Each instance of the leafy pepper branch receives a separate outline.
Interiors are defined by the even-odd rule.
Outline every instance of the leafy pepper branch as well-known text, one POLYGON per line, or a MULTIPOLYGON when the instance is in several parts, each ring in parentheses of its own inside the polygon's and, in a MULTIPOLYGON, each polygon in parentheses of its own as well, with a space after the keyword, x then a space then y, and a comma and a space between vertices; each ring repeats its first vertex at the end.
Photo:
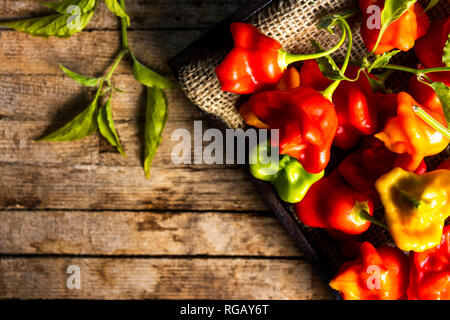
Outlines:
MULTIPOLYGON (((117 56, 107 74, 101 77, 93 78, 79 74, 64 67, 60 66, 66 75, 83 86, 97 88, 93 101, 80 113, 64 126, 44 137, 38 139, 38 141, 70 141, 82 139, 98 131, 122 156, 126 156, 114 125, 111 106, 113 91, 123 92, 113 86, 111 79, 117 67, 126 56, 130 56, 133 64, 134 78, 147 89, 145 126, 145 145, 143 165, 146 176, 149 177, 152 160, 161 142, 162 135, 168 116, 168 104, 165 92, 166 89, 178 89, 178 85, 148 68, 138 61, 128 44, 127 28, 130 24, 130 20, 125 10, 124 0, 104 0, 107 7, 121 19, 121 35, 122 41, 121 50, 117 56), (107 96, 105 104, 101 104, 102 96, 107 96)), ((67 38, 74 34, 83 30, 91 20, 97 7, 99 0, 65 0, 63 1, 43 4, 54 11, 55 13, 42 17, 23 19, 12 21, 0 22, 0 24, 31 35, 47 38, 52 36, 60 38, 67 38), (76 23, 72 23, 74 18, 73 13, 73 8, 77 9, 76 23)))

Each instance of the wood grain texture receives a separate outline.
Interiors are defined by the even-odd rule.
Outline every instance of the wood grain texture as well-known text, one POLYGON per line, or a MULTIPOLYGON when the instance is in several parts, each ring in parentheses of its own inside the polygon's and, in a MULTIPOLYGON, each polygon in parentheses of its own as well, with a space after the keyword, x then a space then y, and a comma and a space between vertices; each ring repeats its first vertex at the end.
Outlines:
MULTIPOLYGON (((59 70, 57 75, 0 75, 0 120, 29 121, 66 121, 84 109, 92 100, 95 89, 83 87, 64 75, 59 70)), ((112 80, 115 86, 126 91, 122 93, 114 93, 112 101, 112 107, 115 120, 144 120, 145 114, 145 89, 130 75, 115 75, 112 80)), ((167 94, 169 105, 170 122, 178 121, 189 122, 202 119, 202 114, 184 95, 181 91, 173 90, 167 90, 167 94)))
MULTIPOLYGON (((0 163, 20 164, 34 166, 65 166, 81 164, 112 166, 137 167, 141 166, 143 143, 142 138, 144 126, 143 121, 116 121, 115 126, 128 157, 122 157, 98 132, 81 140, 69 142, 43 142, 34 140, 46 132, 61 127, 65 122, 31 121, 8 121, 0 120, 0 163)), ((237 165, 208 164, 193 164, 196 159, 202 159, 202 154, 194 152, 193 129, 193 121, 169 121, 164 131, 162 143, 155 156, 153 166, 167 168, 206 168, 210 170, 217 169, 221 170, 225 168, 237 168, 237 165), (171 135, 178 129, 187 129, 191 135, 190 139, 186 138, 190 143, 190 158, 190 164, 176 164, 171 160, 172 150, 182 141, 177 137, 171 135)), ((207 146, 210 142, 200 142, 199 145, 207 146)), ((226 159, 221 159, 223 164, 226 159)))
POLYGON ((248 173, 232 168, 211 169, 207 168, 176 168, 152 167, 151 179, 146 179, 141 167, 124 167, 78 164, 71 166, 60 167, 48 166, 31 166, 20 164, 5 164, 0 167, 0 208, 50 209, 135 210, 225 210, 250 210, 254 211, 267 210, 267 206, 256 192, 248 173))
POLYGON ((187 212, 111 212, 45 211, 0 211, 0 254, 56 254, 89 255, 196 255, 297 257, 300 253, 274 216, 265 216, 248 213, 207 212, 203 213, 187 212))
MULTIPOLYGON (((224 1, 210 0, 157 0, 159 1, 127 0, 126 5, 127 13, 132 17, 130 29, 155 29, 206 28, 212 26, 232 12, 238 9, 246 0, 228 0, 224 1)), ((50 13, 50 10, 40 4, 41 0, 2 0, 0 7, 0 20, 10 19, 20 17, 38 16, 50 13)), ((119 25, 116 17, 110 13, 102 1, 100 1, 95 15, 86 29, 88 30, 97 29, 117 29, 119 25)))
MULTIPOLYGON (((120 49, 120 33, 116 31, 95 31, 78 33, 67 39, 50 38, 44 39, 13 31, 0 30, 0 42, 2 46, 0 50, 0 74, 6 75, 17 74, 62 74, 59 65, 61 64, 70 69, 88 75, 102 75, 113 62, 120 49)), ((163 74, 170 74, 169 68, 165 64, 168 59, 180 51, 204 32, 197 30, 160 30, 156 31, 128 31, 128 38, 130 46, 137 58, 151 68, 163 74)), ((131 63, 121 63, 117 69, 115 74, 132 74, 131 63)))
POLYGON ((240 259, 131 259, 88 258, 84 259, 74 258, 14 258, 2 257, 0 261, 0 298, 43 298, 112 299, 280 299, 331 299, 330 294, 313 273, 310 266, 302 260, 240 259), (81 290, 68 290, 66 286, 68 275, 66 271, 69 265, 78 265, 81 270, 81 290))

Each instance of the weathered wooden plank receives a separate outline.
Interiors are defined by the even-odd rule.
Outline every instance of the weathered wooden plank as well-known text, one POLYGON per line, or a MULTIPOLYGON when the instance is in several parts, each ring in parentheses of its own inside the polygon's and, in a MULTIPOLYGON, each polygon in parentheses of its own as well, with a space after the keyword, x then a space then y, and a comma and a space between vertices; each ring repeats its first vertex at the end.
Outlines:
POLYGON ((151 179, 146 179, 141 167, 125 167, 75 164, 63 167, 43 166, 30 166, 19 164, 3 164, 0 168, 0 208, 53 209, 70 209, 139 210, 159 209, 166 210, 214 210, 233 211, 237 210, 256 211, 260 210, 267 211, 267 206, 256 191, 248 173, 232 168, 185 167, 175 168, 153 167, 151 179))
MULTIPOLYGON (((0 30, 0 41, 2 45, 0 49, 0 74, 60 74, 59 63, 78 72, 88 75, 102 75, 113 62, 120 49, 120 33, 116 31, 95 31, 80 33, 68 39, 60 39, 54 38, 44 39, 21 33, 4 30, 0 30)), ((159 30, 157 31, 130 31, 128 35, 130 46, 137 57, 148 66, 164 74, 170 74, 169 70, 165 63, 169 58, 173 56, 196 39, 203 32, 196 30, 159 30)), ((122 63, 117 69, 117 74, 125 73, 132 74, 130 63, 122 63)))
MULTIPOLYGON (((59 75, 0 75, 0 120, 65 121, 78 113, 89 104, 96 89, 82 87, 59 71, 59 75)), ((118 75, 113 77, 113 84, 126 92, 113 94, 112 105, 115 120, 145 119, 145 89, 130 75, 118 75)), ((170 121, 191 121, 201 119, 201 114, 195 106, 189 102, 182 92, 177 90, 166 90, 169 104, 170 121)))
MULTIPOLYGON (((50 130, 48 128, 57 128, 63 125, 63 122, 50 123, 46 121, 6 121, 0 120, 0 163, 20 163, 24 165, 40 166, 44 165, 63 166, 87 164, 109 166, 141 166, 142 162, 144 121, 138 121, 116 122, 115 126, 127 156, 125 159, 97 132, 81 140, 69 142, 39 142, 34 140, 50 130)), ((194 123, 190 121, 169 121, 163 133, 163 139, 152 164, 157 167, 168 168, 188 166, 192 166, 195 159, 201 159, 201 155, 194 153, 193 129, 194 123), (176 139, 172 140, 172 133, 178 129, 186 129, 190 132, 191 138, 190 158, 192 164, 174 164, 171 158, 172 151, 180 141, 176 139)), ((224 169, 222 164, 211 165, 203 164, 195 164, 196 169, 208 167, 210 169, 217 168, 224 169)), ((210 142, 202 142, 203 147, 207 146, 210 142)), ((226 165, 230 168, 238 166, 226 165)), ((204 129, 209 128, 204 123, 204 129)))
POLYGON ((219 259, 103 259, 91 258, 87 259, 73 258, 9 258, 5 257, 0 259, 0 298, 34 298, 123 299, 278 299, 331 299, 330 294, 306 262, 301 260, 219 259), (81 273, 81 289, 67 289, 67 268, 72 265, 79 266, 81 273))
MULTIPOLYGON (((207 0, 198 1, 196 0, 169 0, 149 1, 129 0, 125 2, 128 14, 132 17, 130 29, 155 29, 168 28, 172 29, 189 28, 200 28, 211 27, 232 12, 238 9, 246 0, 229 0, 225 1, 207 0)), ((5 19, 10 19, 22 17, 37 16, 48 14, 50 11, 40 4, 41 0, 3 0, 0 6, 0 20, 5 19)), ((116 17, 110 13, 101 0, 95 15, 86 30, 95 29, 115 29, 119 27, 116 17)))
POLYGON ((218 212, 193 213, 189 212, 131 212, 39 211, 0 211, 0 254, 47 254, 100 255, 214 255, 298 257, 302 255, 283 229, 275 216, 218 212))
POLYGON ((6 121, 0 120, 0 163, 18 163, 31 165, 44 164, 59 164, 63 165, 74 164, 98 163, 99 159, 99 139, 97 135, 93 135, 82 140, 65 143, 46 143, 33 141, 35 138, 39 137, 48 125, 48 122, 6 121))

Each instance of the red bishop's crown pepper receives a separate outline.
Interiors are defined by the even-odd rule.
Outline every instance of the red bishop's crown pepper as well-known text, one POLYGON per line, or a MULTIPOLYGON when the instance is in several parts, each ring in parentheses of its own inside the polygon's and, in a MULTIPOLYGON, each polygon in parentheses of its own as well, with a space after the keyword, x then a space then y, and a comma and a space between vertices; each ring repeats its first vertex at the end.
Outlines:
POLYGON ((232 92, 243 94, 251 93, 257 90, 262 89, 268 85, 277 83, 281 77, 284 71, 279 65, 279 50, 283 49, 279 42, 264 35, 255 27, 249 24, 241 23, 231 23, 230 29, 234 40, 235 46, 222 63, 216 67, 216 73, 222 87, 222 90, 232 92))
MULTIPOLYGON (((417 41, 415 51, 418 58, 424 68, 436 68, 445 66, 442 60, 444 47, 449 38, 450 30, 450 17, 448 18, 434 21, 426 35, 417 41)), ((435 110, 441 108, 441 103, 438 97, 432 88, 418 81, 416 76, 413 76, 410 81, 410 89, 413 96, 419 103, 428 108, 435 110)), ((434 82, 441 82, 450 87, 450 72, 433 72, 426 75, 434 82)))
POLYGON ((442 60, 445 43, 448 41, 448 37, 450 32, 450 16, 449 18, 434 21, 426 35, 417 41, 415 48, 415 52, 417 56, 423 67, 428 68, 443 67, 444 65, 442 60))
POLYGON ((397 111, 397 93, 376 93, 375 98, 378 109, 378 120, 379 130, 383 129, 388 119, 389 119, 395 116, 397 111))
POLYGON ((299 87, 288 92, 278 91, 266 91, 254 94, 250 98, 248 102, 251 112, 264 123, 270 126, 271 129, 279 129, 279 142, 280 154, 286 154, 297 159, 301 163, 305 170, 313 174, 317 174, 324 170, 329 161, 331 145, 337 129, 337 116, 333 104, 320 93, 312 88, 299 87))
POLYGON ((393 49, 399 49, 403 51, 408 51, 413 48, 416 40, 426 34, 429 27, 429 17, 423 12, 423 8, 417 3, 410 7, 401 17, 390 24, 382 36, 375 51, 374 50, 381 30, 371 23, 373 20, 374 11, 367 8, 375 5, 384 10, 385 0, 359 0, 359 5, 363 15, 363 21, 361 25, 361 35, 365 44, 369 51, 374 51, 375 54, 382 54, 393 49))
MULTIPOLYGON (((275 86, 275 90, 285 91, 289 91, 300 86, 300 75, 295 67, 289 67, 285 72, 279 81, 275 86)), ((256 115, 252 113, 250 109, 247 100, 239 107, 239 111, 245 123, 251 126, 258 128, 264 129, 268 129, 269 127, 256 117, 256 115)))
POLYGON ((420 253, 414 252, 410 252, 410 279, 407 292, 409 300, 450 300, 450 227, 448 224, 444 229, 440 244, 436 247, 420 253))
POLYGON ((408 260, 404 253, 397 248, 389 247, 380 247, 376 249, 370 242, 364 242, 360 247, 360 256, 355 260, 344 263, 341 267, 338 273, 330 282, 331 287, 339 292, 345 300, 398 300, 404 298, 408 284, 408 260))
POLYGON ((373 213, 373 207, 370 199, 353 189, 342 180, 336 170, 329 175, 316 182, 310 189, 302 201, 294 205, 294 210, 299 218, 306 226, 339 230, 347 234, 359 234, 365 232, 370 226, 370 222, 368 221, 373 213))
POLYGON ((369 100, 356 83, 352 83, 347 81, 343 81, 336 90, 333 96, 333 102, 335 106, 339 124, 335 139, 333 143, 336 146, 343 149, 349 149, 357 144, 363 135, 370 135, 376 132, 377 126, 377 116, 375 107, 371 100, 369 100))
POLYGON ((269 88, 276 84, 282 76, 287 67, 291 63, 324 56, 338 50, 345 40, 345 32, 337 45, 333 48, 324 52, 314 54, 302 55, 297 55, 288 53, 284 50, 279 42, 261 33, 256 27, 245 23, 236 22, 231 24, 230 28, 234 42, 234 47, 219 66, 216 67, 216 74, 223 90, 240 94, 248 94, 269 88))
MULTIPOLYGON (((414 75, 410 78, 409 87, 410 91, 415 100, 428 109, 437 110, 441 109, 442 107, 441 101, 433 89, 429 86, 423 83, 418 80, 416 75, 414 75)), ((427 76, 434 82, 441 82, 450 87, 450 72, 437 72, 435 73, 428 73, 427 76)))
MULTIPOLYGON (((333 94, 332 99, 338 118, 338 127, 333 144, 342 149, 349 149, 355 146, 360 140, 361 136, 373 134, 376 130, 378 125, 377 112, 377 101, 367 78, 365 75, 361 75, 356 82, 342 81, 333 94)), ((327 78, 322 74, 316 60, 309 60, 304 62, 300 72, 302 86, 308 86, 318 90, 323 90, 333 82, 327 78)), ((355 78, 358 73, 359 67, 353 66, 348 66, 346 73, 346 77, 355 78)))
POLYGON ((300 69, 300 81, 303 87, 310 87, 315 89, 321 91, 325 90, 332 82, 332 81, 323 75, 316 60, 308 60, 304 61, 300 69))

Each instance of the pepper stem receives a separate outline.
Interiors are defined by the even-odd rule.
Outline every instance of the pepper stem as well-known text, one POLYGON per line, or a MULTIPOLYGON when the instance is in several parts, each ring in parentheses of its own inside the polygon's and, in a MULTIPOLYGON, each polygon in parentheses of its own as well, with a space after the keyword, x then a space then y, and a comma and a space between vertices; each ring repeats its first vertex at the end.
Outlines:
POLYGON ((440 133, 446 138, 450 140, 450 131, 439 122, 435 119, 423 109, 417 105, 413 105, 413 109, 417 116, 419 117, 435 130, 440 133))
MULTIPOLYGON (((124 49, 128 49, 128 45, 127 28, 127 22, 125 18, 121 18, 121 26, 122 44, 122 48, 124 49)), ((125 5, 124 0, 120 0, 119 4, 125 12, 125 5)))
MULTIPOLYGON (((343 35, 347 34, 348 40, 347 50, 341 70, 340 70, 342 75, 345 75, 345 73, 349 64, 351 53, 353 42, 353 38, 351 28, 347 22, 342 16, 336 15, 334 17, 341 26, 343 30, 343 35)), ((342 80, 336 80, 328 87, 322 92, 323 96, 332 102, 332 97, 334 92, 337 88, 342 80)))
POLYGON ((397 189, 397 191, 399 194, 402 200, 417 209, 420 205, 422 201, 413 196, 401 189, 397 189))
POLYGON ((127 49, 123 49, 118 56, 114 62, 113 65, 108 73, 105 78, 105 80, 109 81, 111 78, 115 70, 121 61, 124 56, 128 51, 127 49))
POLYGON ((342 80, 336 80, 325 89, 322 93, 323 96, 327 99, 332 102, 332 97, 335 91, 339 85, 341 81, 342 80))
POLYGON ((94 99, 96 101, 98 100, 101 95, 103 87, 104 81, 106 80, 102 79, 101 79, 98 85, 97 91, 95 96, 94 99))
POLYGON ((416 69, 394 64, 388 64, 384 66, 379 67, 382 69, 386 69, 400 71, 411 73, 418 75, 424 75, 428 73, 439 72, 448 72, 450 71, 450 67, 441 67, 422 69, 416 69))
POLYGON ((359 211, 359 218, 362 220, 368 221, 385 229, 389 229, 388 228, 385 224, 381 222, 377 219, 372 216, 364 209, 363 209, 359 211))
POLYGON ((279 67, 284 71, 287 67, 287 66, 293 63, 302 61, 315 59, 327 56, 335 52, 344 44, 346 37, 347 29, 343 28, 343 32, 340 40, 337 45, 330 49, 325 51, 311 54, 292 54, 287 52, 283 50, 279 50, 278 61, 279 67))

